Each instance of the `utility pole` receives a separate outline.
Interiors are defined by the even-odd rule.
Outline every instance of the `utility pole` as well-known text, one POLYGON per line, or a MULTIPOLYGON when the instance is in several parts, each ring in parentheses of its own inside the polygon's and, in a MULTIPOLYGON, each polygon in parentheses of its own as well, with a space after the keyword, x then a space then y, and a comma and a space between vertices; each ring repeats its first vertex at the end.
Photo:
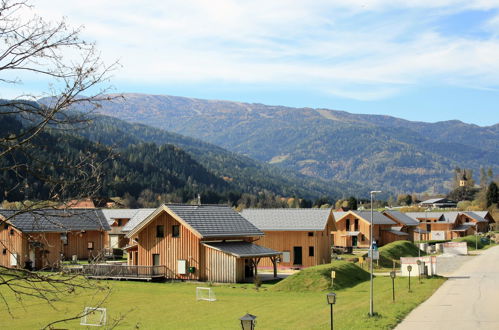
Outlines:
POLYGON ((370 310, 369 314, 371 317, 374 316, 374 312, 373 281, 373 262, 374 252, 373 247, 374 243, 373 238, 373 229, 374 231, 373 222, 373 196, 377 193, 381 193, 381 191, 371 191, 370 193, 371 205, 371 209, 370 230, 370 246, 369 250, 370 254, 370 310))

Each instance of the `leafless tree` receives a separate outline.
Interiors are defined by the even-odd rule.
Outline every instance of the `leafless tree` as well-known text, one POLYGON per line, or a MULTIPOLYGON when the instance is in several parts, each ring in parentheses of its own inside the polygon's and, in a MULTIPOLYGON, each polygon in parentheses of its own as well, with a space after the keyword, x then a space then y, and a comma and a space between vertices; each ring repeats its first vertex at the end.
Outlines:
MULTIPOLYGON (((0 91, 23 90, 25 80, 47 83, 42 93, 19 92, 16 96, 0 94, 0 172, 0 178, 11 178, 2 183, 3 196, 0 200, 7 199, 15 192, 24 194, 25 200, 20 203, 17 213, 30 212, 43 207, 60 208, 67 200, 91 196, 101 185, 101 165, 104 160, 91 151, 82 150, 77 157, 67 158, 63 153, 57 161, 48 163, 41 155, 46 147, 43 137, 48 131, 56 135, 61 130, 72 130, 89 122, 89 115, 100 102, 110 99, 105 94, 109 88, 100 86, 108 84, 110 74, 117 64, 105 65, 93 43, 88 43, 80 37, 81 29, 70 27, 65 21, 51 22, 35 14, 29 0, 0 0, 0 91), (43 183, 47 188, 47 199, 43 201, 30 200, 30 186, 34 181, 43 183), (72 110, 77 107, 86 111, 76 112, 72 110)), ((14 270, 0 267, 0 298, 8 308, 7 296, 15 295, 17 299, 27 296, 43 299, 50 303, 62 295, 71 294, 77 289, 95 286, 74 275, 70 276, 54 273, 39 273, 26 270, 14 270)))

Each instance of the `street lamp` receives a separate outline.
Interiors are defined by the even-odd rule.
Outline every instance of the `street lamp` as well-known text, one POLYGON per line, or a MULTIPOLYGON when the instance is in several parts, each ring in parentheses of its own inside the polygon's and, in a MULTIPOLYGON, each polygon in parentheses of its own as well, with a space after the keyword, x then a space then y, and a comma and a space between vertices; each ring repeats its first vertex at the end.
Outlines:
POLYGON ((242 330, 254 330, 256 323, 256 316, 248 313, 247 314, 241 317, 240 319, 242 330))
POLYGON ((327 301, 330 306, 330 320, 331 330, 333 330, 333 305, 335 304, 336 300, 336 294, 334 293, 328 293, 327 296, 327 301))
POLYGON ((409 290, 407 291, 411 292, 411 287, 410 282, 411 284, 410 280, 411 276, 412 266, 410 265, 408 265, 407 268, 409 276, 408 277, 409 283, 408 281, 409 285, 409 290))
POLYGON ((395 294, 394 281, 396 277, 396 271, 391 271, 390 274, 390 276, 392 280, 392 299, 394 303, 395 301, 395 294))
POLYGON ((371 209, 370 230, 370 246, 369 250, 370 254, 370 310, 369 314, 371 317, 374 316, 374 312, 373 291, 373 259, 374 255, 373 246, 373 233, 374 229, 373 224, 373 198, 375 194, 380 193, 382 192, 380 191, 370 191, 371 209))

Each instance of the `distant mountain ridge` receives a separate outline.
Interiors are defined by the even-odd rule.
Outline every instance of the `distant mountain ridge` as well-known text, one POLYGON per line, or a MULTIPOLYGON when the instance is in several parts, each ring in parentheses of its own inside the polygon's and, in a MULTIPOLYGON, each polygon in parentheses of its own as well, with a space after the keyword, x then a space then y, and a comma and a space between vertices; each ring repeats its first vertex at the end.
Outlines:
POLYGON ((98 112, 128 121, 153 126, 208 142, 255 159, 298 171, 302 174, 327 180, 351 181, 362 185, 394 192, 445 192, 444 182, 450 179, 452 170, 457 166, 477 170, 481 167, 492 167, 496 173, 499 169, 499 124, 483 127, 452 120, 438 123, 414 122, 389 116, 352 114, 344 111, 306 108, 295 108, 225 101, 207 100, 170 96, 135 94, 123 94, 124 98, 102 104, 98 112))

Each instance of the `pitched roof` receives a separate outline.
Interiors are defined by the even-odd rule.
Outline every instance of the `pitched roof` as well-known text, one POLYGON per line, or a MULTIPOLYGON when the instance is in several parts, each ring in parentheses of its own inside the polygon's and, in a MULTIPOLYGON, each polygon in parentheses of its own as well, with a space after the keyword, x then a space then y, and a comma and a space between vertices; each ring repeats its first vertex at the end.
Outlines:
POLYGON ((475 212, 468 211, 464 212, 461 212, 464 214, 478 222, 487 222, 488 224, 488 220, 487 220, 483 217, 485 216, 487 212, 475 212), (483 216, 478 213, 485 213, 483 216))
POLYGON ((397 221, 402 224, 409 226, 415 226, 419 225, 420 222, 401 212, 399 211, 387 210, 382 213, 392 218, 397 219, 394 221, 397 221))
POLYGON ((127 224, 123 227, 121 231, 124 232, 129 232, 131 231, 138 225, 154 212, 157 209, 151 208, 144 208, 142 209, 137 209, 135 213, 127 224))
MULTIPOLYGON (((449 214, 448 217, 443 216, 443 212, 407 212, 406 215, 416 220, 417 221, 419 221, 419 219, 424 219, 428 218, 433 219, 438 219, 442 218, 442 221, 438 221, 441 222, 449 222, 449 219, 453 218, 449 214)), ((453 220, 455 221, 457 217, 457 212, 455 212, 456 216, 453 220)), ((448 212, 446 213, 450 213, 452 212, 448 212)))
POLYGON ((196 205, 174 204, 164 204, 157 209, 138 224, 127 234, 129 237, 137 233, 150 221, 157 215, 163 211, 170 213, 175 217, 193 230, 195 234, 203 238, 216 237, 238 237, 263 236, 263 233, 251 223, 230 207, 223 205, 196 205))
POLYGON ((446 198, 435 198, 433 199, 429 199, 421 202, 420 204, 427 204, 444 203, 455 203, 455 202, 446 198))
MULTIPOLYGON (((389 225, 397 224, 392 220, 390 219, 381 213, 377 211, 373 211, 373 223, 376 225, 391 224, 389 225)), ((363 219, 370 223, 371 217, 371 211, 360 211, 356 210, 354 211, 350 211, 345 213, 345 215, 341 218, 335 220, 337 221, 341 220, 343 218, 348 214, 352 214, 352 213, 358 217, 363 219)))
POLYGON ((268 248, 247 242, 204 242, 203 245, 237 257, 256 257, 275 256, 280 255, 283 253, 268 248))
POLYGON ((346 213, 347 215, 348 211, 333 211, 334 218, 337 219, 335 220, 342 218, 346 213))
POLYGON ((64 210, 58 209, 40 209, 22 213, 15 210, 0 210, 0 214, 7 219, 15 227, 24 232, 30 233, 43 232, 56 232, 100 230, 110 230, 109 225, 102 211, 97 209, 68 209, 64 210))
POLYGON ((260 230, 265 231, 321 231, 325 229, 332 209, 302 209, 290 208, 286 209, 283 208, 279 209, 245 209, 240 214, 260 230))
POLYGON ((102 211, 109 225, 113 224, 115 219, 130 219, 141 209, 102 209, 102 211))

